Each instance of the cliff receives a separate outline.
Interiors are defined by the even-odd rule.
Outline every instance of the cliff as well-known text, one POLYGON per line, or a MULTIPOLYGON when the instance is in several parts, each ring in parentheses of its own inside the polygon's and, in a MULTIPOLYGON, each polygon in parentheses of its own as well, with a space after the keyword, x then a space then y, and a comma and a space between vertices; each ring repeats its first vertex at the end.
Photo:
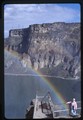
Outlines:
POLYGON ((44 70, 49 68, 49 69, 52 75, 53 74, 57 73, 57 75, 62 74, 62 72, 64 72, 64 76, 66 76, 70 75, 73 77, 80 72, 80 59, 81 55, 80 46, 80 23, 70 23, 58 22, 56 23, 38 24, 31 25, 27 28, 21 29, 14 29, 9 31, 9 36, 6 41, 7 41, 7 45, 5 41, 5 46, 9 51, 12 50, 17 52, 22 55, 26 55, 22 58, 26 60, 24 61, 29 61, 29 65, 35 69, 37 70, 38 69, 43 72, 44 70), (59 71, 63 71, 61 72, 59 71))

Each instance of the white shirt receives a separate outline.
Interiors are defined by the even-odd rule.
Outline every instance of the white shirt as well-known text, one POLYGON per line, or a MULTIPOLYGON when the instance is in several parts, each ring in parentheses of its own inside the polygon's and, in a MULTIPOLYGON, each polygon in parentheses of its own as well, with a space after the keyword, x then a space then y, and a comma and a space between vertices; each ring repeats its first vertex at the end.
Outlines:
POLYGON ((73 105, 75 110, 77 109, 77 105, 76 101, 73 101, 72 103, 72 107, 73 105))

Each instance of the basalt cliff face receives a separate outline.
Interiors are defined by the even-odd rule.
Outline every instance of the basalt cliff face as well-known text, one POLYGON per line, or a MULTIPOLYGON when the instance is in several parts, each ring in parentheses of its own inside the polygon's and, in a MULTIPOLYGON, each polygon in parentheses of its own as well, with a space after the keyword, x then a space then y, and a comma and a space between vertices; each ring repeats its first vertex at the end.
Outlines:
POLYGON ((45 69, 50 70, 51 74, 58 74, 56 75, 63 74, 66 76, 70 75, 73 77, 80 74, 80 62, 81 56, 80 43, 80 23, 71 23, 57 22, 57 23, 39 24, 30 25, 28 28, 22 29, 14 29, 9 31, 9 36, 5 42, 5 48, 9 50, 10 51, 15 51, 19 53, 23 57, 22 62, 23 60, 23 64, 28 64, 28 66, 32 67, 37 70, 41 70, 43 73, 45 69))

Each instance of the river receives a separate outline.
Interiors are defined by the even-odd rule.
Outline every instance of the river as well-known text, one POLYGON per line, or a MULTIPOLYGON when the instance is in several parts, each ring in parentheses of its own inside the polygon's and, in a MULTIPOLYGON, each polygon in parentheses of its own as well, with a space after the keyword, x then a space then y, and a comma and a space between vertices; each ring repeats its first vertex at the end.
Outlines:
POLYGON ((79 101, 81 100, 81 81, 79 80, 69 80, 53 77, 43 77, 45 78, 44 80, 39 76, 22 76, 18 75, 20 76, 10 75, 5 75, 4 84, 4 97, 5 117, 9 119, 21 118, 25 118, 26 110, 26 109, 30 104, 31 100, 35 98, 37 91, 39 95, 42 95, 40 94, 45 95, 49 90, 51 94, 54 101, 55 102, 57 102, 55 94, 56 94, 56 90, 55 93, 52 88, 52 86, 56 86, 55 87, 58 91, 63 97, 66 101, 71 101, 74 96, 78 102, 79 101), (51 83, 51 88, 50 85, 48 83, 51 83), (46 78, 46 82, 45 80, 46 78))

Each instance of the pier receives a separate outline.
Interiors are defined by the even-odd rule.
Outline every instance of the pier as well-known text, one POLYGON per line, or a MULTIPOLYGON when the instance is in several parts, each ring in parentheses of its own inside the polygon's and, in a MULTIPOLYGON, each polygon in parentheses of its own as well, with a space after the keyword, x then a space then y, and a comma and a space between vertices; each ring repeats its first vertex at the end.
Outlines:
MULTIPOLYGON (((33 107, 28 107, 30 108, 34 107, 32 116, 34 116, 31 118, 35 119, 39 119, 42 118, 40 119, 46 118, 44 119, 49 118, 67 118, 78 117, 82 117, 80 116, 82 115, 78 114, 75 116, 70 116, 69 113, 69 109, 63 109, 62 105, 60 104, 54 104, 51 97, 50 92, 49 92, 44 96, 40 96, 36 95, 36 98, 31 102, 34 104, 30 105, 33 107)), ((80 104, 82 102, 78 101, 77 100, 77 104, 79 104, 78 106, 80 106, 80 104)), ((77 111, 82 109, 80 108, 82 107, 78 107, 77 110, 77 111)), ((28 112, 31 110, 29 108, 28 112)))

